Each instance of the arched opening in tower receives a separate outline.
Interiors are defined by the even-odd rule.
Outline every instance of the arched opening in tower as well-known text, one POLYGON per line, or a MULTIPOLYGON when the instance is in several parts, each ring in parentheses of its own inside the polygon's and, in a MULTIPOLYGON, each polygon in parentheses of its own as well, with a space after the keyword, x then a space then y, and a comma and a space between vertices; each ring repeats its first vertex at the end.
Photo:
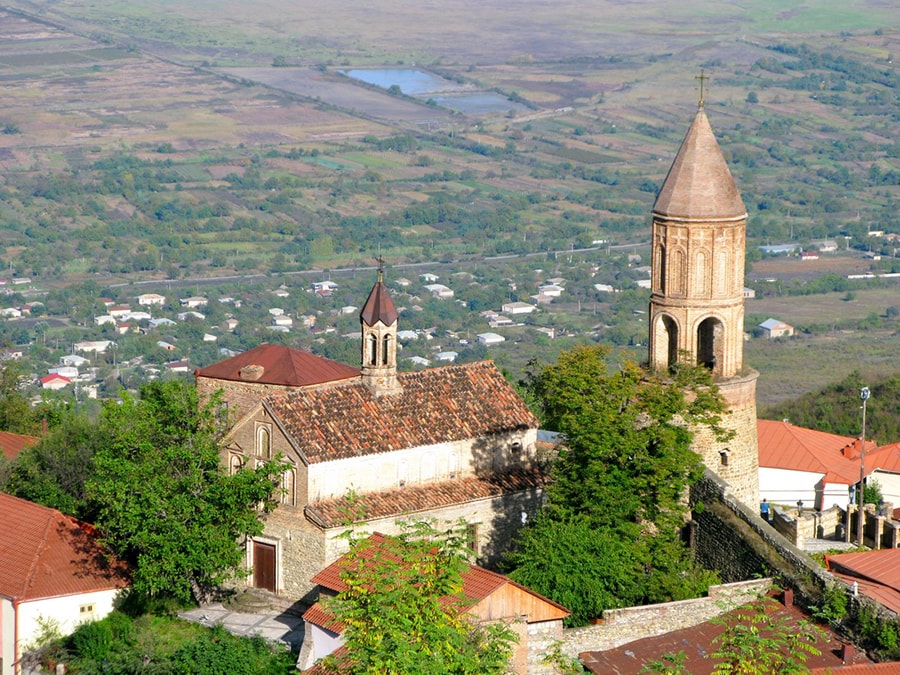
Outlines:
POLYGON ((678 327, 676 322, 669 316, 663 316, 661 322, 666 341, 667 349, 666 348, 667 361, 665 365, 666 369, 671 369, 677 363, 678 355, 678 327))
POLYGON ((724 327, 721 321, 713 317, 709 317, 700 323, 697 333, 697 363, 711 370, 714 375, 720 375, 722 371, 722 364, 724 353, 724 327))

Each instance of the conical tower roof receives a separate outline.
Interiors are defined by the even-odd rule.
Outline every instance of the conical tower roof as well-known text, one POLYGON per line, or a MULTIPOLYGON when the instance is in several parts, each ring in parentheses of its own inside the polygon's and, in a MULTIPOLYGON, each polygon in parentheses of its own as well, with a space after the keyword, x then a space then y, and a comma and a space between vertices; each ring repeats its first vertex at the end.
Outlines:
POLYGON ((379 270, 378 279, 372 289, 360 313, 360 321, 368 326, 374 326, 379 320, 387 327, 397 321, 399 314, 383 281, 383 273, 379 270))
POLYGON ((653 208, 653 213, 665 217, 703 220, 710 219, 714 220, 746 217, 746 209, 717 142, 704 110, 701 105, 683 141, 661 189, 653 208))

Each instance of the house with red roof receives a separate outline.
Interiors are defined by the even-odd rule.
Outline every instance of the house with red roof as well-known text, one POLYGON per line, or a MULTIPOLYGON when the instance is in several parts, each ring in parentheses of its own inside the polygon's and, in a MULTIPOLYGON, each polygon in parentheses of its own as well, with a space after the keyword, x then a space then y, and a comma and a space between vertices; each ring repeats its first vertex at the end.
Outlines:
POLYGON ((69 378, 57 373, 52 373, 40 378, 41 387, 45 389, 58 390, 66 387, 72 384, 72 380, 69 378))
POLYGON ((835 576, 847 583, 858 592, 871 598, 893 612, 900 614, 900 549, 882 549, 882 550, 826 555, 825 560, 826 568, 835 576))
POLYGON ((110 556, 98 543, 93 528, 57 511, 4 493, 0 493, 0 638, 0 675, 12 675, 18 671, 16 665, 27 647, 41 632, 40 623, 47 620, 55 621, 64 635, 72 632, 80 623, 101 619, 111 611, 117 594, 130 583, 125 567, 110 556))
POLYGON ((889 502, 900 507, 900 441, 879 447, 870 455, 867 448, 866 465, 873 467, 870 475, 872 480, 877 482, 885 502, 889 502))
POLYGON ((4 431, 0 431, 0 454, 8 460, 15 459, 22 450, 35 444, 40 440, 38 437, 27 435, 13 433, 4 431))
MULTIPOLYGON (((800 501, 810 508, 822 511, 836 505, 846 509, 849 498, 849 488, 860 480, 859 439, 795 426, 786 421, 777 421, 758 419, 757 423, 759 456, 759 478, 760 498, 765 498, 771 503, 792 505, 800 501)), ((866 475, 871 474, 876 463, 867 458, 877 445, 867 440, 866 475)))
MULTIPOLYGON (((570 613, 566 608, 502 575, 469 563, 462 574, 463 587, 460 592, 464 599, 460 610, 477 623, 504 621, 519 635, 510 660, 510 672, 521 673, 553 672, 552 667, 540 668, 539 663, 551 640, 562 640, 563 632, 562 622, 570 613)), ((340 649, 343 644, 343 628, 319 601, 303 614, 305 625, 304 640, 298 660, 298 668, 312 675, 319 671, 313 665, 316 661, 340 649)), ((322 596, 334 596, 348 588, 342 576, 346 565, 346 558, 342 556, 313 577, 312 581, 318 585, 322 596)), ((377 556, 388 538, 379 533, 373 533, 358 551, 367 561, 377 556)))
POLYGON ((265 345, 195 372, 202 400, 218 391, 234 423, 223 444, 222 459, 232 472, 278 456, 286 462, 278 508, 266 517, 264 534, 247 541, 248 585, 301 598, 315 589, 309 579, 348 550, 346 540, 340 536, 351 524, 363 533, 398 534, 410 518, 467 524, 476 556, 486 564, 497 560, 512 536, 540 506, 546 477, 537 453, 537 420, 493 362, 458 364, 408 372, 397 372, 398 312, 380 274, 361 311, 361 364, 349 366, 295 349, 265 345))

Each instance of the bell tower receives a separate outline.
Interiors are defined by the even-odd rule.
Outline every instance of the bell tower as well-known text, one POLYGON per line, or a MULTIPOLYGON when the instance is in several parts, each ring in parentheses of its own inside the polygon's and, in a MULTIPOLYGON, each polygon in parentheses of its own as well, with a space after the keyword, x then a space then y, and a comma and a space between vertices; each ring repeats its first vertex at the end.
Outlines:
POLYGON ((723 478, 742 501, 754 507, 758 499, 758 456, 755 390, 758 373, 743 365, 744 276, 746 209, 714 135, 703 107, 702 94, 700 105, 660 191, 652 210, 652 274, 650 308, 650 368, 664 372, 679 362, 701 365, 709 369, 729 409, 721 424, 735 433, 728 442, 717 442, 708 429, 695 429, 694 450, 703 457, 705 464, 723 478))
POLYGON ((383 262, 379 260, 378 277, 360 313, 360 319, 362 335, 362 347, 361 370, 362 380, 378 395, 401 393, 401 389, 397 377, 397 349, 398 313, 383 280, 383 262))

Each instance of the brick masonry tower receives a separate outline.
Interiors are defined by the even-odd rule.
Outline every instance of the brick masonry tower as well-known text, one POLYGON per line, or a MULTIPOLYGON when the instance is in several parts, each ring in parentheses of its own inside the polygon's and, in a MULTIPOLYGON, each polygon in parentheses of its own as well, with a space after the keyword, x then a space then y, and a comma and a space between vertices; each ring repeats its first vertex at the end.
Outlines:
POLYGON ((755 507, 758 501, 758 456, 755 384, 759 373, 743 366, 743 304, 746 209, 707 119, 702 102, 670 169, 652 210, 652 281, 650 307, 650 368, 663 372, 677 362, 697 363, 710 369, 730 412, 723 418, 722 425, 736 433, 728 442, 717 442, 708 429, 702 428, 695 431, 694 447, 709 468, 725 479, 742 502, 755 507))

